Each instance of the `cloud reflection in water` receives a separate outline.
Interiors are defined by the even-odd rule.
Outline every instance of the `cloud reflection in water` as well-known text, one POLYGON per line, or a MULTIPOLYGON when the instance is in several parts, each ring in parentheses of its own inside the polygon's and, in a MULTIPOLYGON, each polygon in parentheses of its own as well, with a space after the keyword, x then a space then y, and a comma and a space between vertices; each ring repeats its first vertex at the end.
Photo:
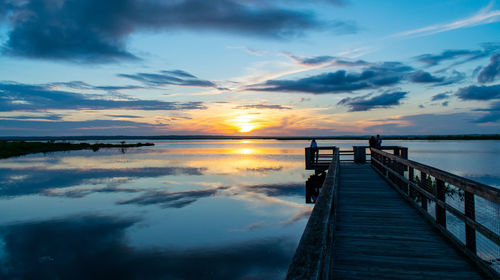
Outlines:
MULTIPOLYGON (((114 178, 127 178, 127 180, 134 178, 157 177, 171 175, 203 175, 204 168, 198 168, 184 167, 180 168, 176 167, 150 167, 148 168, 101 169, 16 169, 5 168, 0 169, 0 182, 2 186, 0 189, 0 197, 9 197, 34 194, 56 194, 52 192, 46 192, 50 189, 64 188, 86 184, 96 184, 111 183, 110 188, 95 190, 98 191, 123 191, 123 189, 115 189, 117 180, 110 180, 114 178)), ((86 192, 69 194, 73 196, 78 197, 84 196, 86 192)))
POLYGON ((0 261, 0 278, 5 279, 150 279, 273 279, 282 278, 286 270, 295 246, 284 239, 276 238, 269 240, 256 240, 214 247, 200 247, 187 250, 156 248, 134 248, 127 245, 126 230, 139 221, 135 219, 97 216, 81 216, 62 219, 12 225, 0 228, 0 237, 5 245, 5 253, 7 257, 0 261))

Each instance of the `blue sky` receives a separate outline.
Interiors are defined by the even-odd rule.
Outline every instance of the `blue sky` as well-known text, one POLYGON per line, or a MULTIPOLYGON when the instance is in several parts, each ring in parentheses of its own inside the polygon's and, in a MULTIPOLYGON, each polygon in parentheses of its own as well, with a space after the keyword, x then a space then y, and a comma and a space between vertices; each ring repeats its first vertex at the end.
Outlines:
POLYGON ((388 1, 324 0, 307 1, 291 0, 266 1, 262 0, 176 0, 169 1, 135 0, 84 1, 70 0, 3 0, 0 5, 0 136, 88 135, 172 135, 176 134, 267 135, 293 135, 446 134, 499 133, 500 126, 500 5, 493 1, 388 1))

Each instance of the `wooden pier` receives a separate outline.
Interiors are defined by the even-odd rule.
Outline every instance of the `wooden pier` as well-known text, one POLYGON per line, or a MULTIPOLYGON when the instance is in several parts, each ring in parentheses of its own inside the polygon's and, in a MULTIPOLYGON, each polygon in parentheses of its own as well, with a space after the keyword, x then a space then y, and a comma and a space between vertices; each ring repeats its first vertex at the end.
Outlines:
POLYGON ((500 279, 500 247, 498 211, 500 203, 500 190, 407 159, 408 149, 394 146, 371 150, 367 147, 354 147, 352 151, 342 153, 337 147, 321 147, 318 152, 306 147, 306 168, 320 172, 325 170, 325 161, 330 160, 327 166, 327 173, 315 205, 287 273, 287 279, 500 279), (345 155, 353 157, 347 160, 340 160, 345 155), (366 155, 371 156, 367 164, 366 155))

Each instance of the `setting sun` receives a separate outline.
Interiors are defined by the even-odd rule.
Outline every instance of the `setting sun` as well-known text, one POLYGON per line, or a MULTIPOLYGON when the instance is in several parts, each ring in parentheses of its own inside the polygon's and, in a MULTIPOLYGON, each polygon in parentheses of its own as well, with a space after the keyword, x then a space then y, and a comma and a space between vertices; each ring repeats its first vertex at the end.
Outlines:
POLYGON ((235 127, 237 128, 238 132, 244 133, 252 131, 260 127, 259 126, 255 121, 256 116, 250 115, 241 115, 237 117, 232 121, 235 127))

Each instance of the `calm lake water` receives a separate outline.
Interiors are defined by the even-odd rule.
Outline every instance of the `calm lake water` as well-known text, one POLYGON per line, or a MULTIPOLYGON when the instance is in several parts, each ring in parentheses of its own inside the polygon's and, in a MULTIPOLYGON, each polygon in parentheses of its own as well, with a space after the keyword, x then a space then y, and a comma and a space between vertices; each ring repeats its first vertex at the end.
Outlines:
MULTIPOLYGON (((0 160, 0 266, 0 279, 251 279, 278 279, 283 278, 313 206, 304 204, 304 182, 313 172, 304 170, 304 147, 309 145, 307 141, 237 140, 231 141, 155 141, 156 146, 128 149, 123 153, 118 149, 102 149, 97 152, 78 151, 37 154, 0 160)), ((384 145, 401 145, 409 147, 409 158, 496 187, 500 187, 500 141, 384 141, 384 145)), ((365 145, 365 141, 333 141, 319 141, 319 145, 336 145, 347 150, 354 145, 365 145)))

